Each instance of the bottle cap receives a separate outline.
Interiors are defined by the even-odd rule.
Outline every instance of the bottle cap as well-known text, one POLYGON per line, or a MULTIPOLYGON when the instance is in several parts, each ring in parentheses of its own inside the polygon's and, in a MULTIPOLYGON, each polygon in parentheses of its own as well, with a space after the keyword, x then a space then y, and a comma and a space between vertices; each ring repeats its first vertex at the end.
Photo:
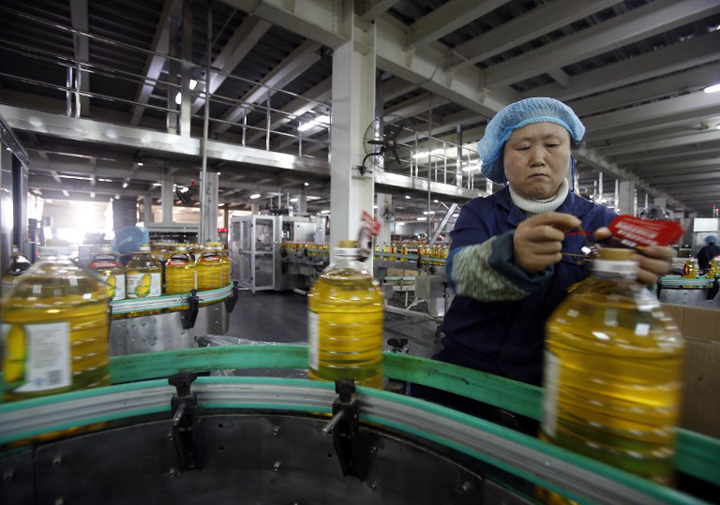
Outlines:
POLYGON ((598 255, 599 259, 603 260, 612 261, 633 261, 635 253, 634 249, 618 248, 598 248, 598 255))

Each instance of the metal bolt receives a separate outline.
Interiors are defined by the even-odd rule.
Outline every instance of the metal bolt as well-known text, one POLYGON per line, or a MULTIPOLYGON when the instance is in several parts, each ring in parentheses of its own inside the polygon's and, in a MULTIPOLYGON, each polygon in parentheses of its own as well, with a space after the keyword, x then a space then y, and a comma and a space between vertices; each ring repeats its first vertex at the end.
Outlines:
POLYGON ((54 458, 52 463, 53 467, 57 467, 61 465, 62 463, 62 458, 59 456, 57 456, 54 458))
POLYGON ((274 435, 278 435, 279 431, 280 431, 278 426, 274 426, 276 427, 273 427, 272 434, 274 435))
POLYGON ((175 467, 171 467, 169 471, 169 474, 170 478, 174 478, 176 476, 178 472, 176 468, 175 467))
POLYGON ((5 472, 3 476, 3 480, 4 482, 8 482, 12 481, 14 477, 14 472, 11 470, 9 470, 5 472))
POLYGON ((471 486, 470 485, 468 482, 463 482, 460 487, 461 491, 461 492, 466 493, 469 491, 471 486))
POLYGON ((280 462, 275 462, 273 466, 273 471, 278 472, 280 468, 281 464, 280 462))
POLYGON ((173 440, 173 436, 172 433, 168 433, 167 438, 169 438, 167 439, 171 441, 173 440))

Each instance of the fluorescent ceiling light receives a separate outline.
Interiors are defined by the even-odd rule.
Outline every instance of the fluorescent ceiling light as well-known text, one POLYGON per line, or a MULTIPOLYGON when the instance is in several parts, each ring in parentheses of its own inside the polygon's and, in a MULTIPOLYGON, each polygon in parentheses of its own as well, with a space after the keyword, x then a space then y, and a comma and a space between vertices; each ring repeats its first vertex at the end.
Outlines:
POLYGON ((304 186, 306 186, 306 187, 310 185, 307 181, 306 183, 305 181, 304 186))
POLYGON ((189 88, 192 90, 194 90, 196 87, 198 83, 197 80, 193 79, 190 79, 189 88))
POLYGON ((714 93, 720 91, 720 83, 718 84, 712 85, 705 88, 704 91, 706 93, 714 93))
POLYGON ((257 199, 261 197, 261 194, 254 194, 250 196, 250 199, 257 199))
POLYGON ((288 201, 291 203, 296 203, 298 199, 296 198, 292 198, 288 201))
POLYGON ((378 205, 373 205, 373 209, 378 209, 378 205))
POLYGON ((126 182, 124 182, 122 188, 124 189, 128 187, 128 183, 126 182))
POLYGON ((429 155, 434 156, 438 156, 443 155, 445 154, 445 150, 441 148, 440 148, 432 150, 428 153, 427 151, 419 152, 413 155, 413 159, 420 159, 429 155))
POLYGON ((396 225, 399 226, 403 226, 406 224, 403 222, 396 222, 396 225))
POLYGON ((330 210, 324 209, 326 210, 321 210, 321 214, 329 214, 330 212, 330 210))
POLYGON ((435 211, 424 211, 423 214, 426 215, 434 215, 435 213, 435 211))
POLYGON ((405 195, 405 199, 410 199, 411 197, 409 195, 405 195))
POLYGON ((464 166, 461 171, 468 172, 478 171, 482 168, 482 163, 480 162, 481 163, 470 165, 464 166))
POLYGON ((138 166, 142 166, 145 164, 142 162, 138 162, 137 164, 138 166))
POLYGON ((425 217, 419 217, 418 216, 417 221, 425 221, 428 219, 425 217))

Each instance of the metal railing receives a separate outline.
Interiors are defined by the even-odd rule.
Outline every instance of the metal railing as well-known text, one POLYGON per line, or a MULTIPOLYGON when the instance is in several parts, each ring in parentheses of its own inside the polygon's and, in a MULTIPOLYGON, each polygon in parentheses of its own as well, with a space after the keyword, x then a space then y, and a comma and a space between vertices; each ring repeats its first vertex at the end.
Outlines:
MULTIPOLYGON (((302 124, 313 123, 317 128, 330 130, 331 103, 314 100, 283 89, 214 69, 207 75, 205 65, 191 63, 191 81, 198 83, 190 92, 189 100, 192 107, 199 100, 203 101, 197 110, 210 104, 221 104, 240 111, 240 118, 236 122, 210 116, 211 131, 219 125, 226 125, 240 134, 240 144, 270 151, 282 143, 286 153, 288 147, 297 143, 296 155, 300 157, 315 157, 311 154, 329 146, 329 139, 313 138, 303 132, 302 124), (217 93, 206 93, 211 87, 210 82, 217 77, 245 84, 252 90, 259 88, 263 92, 255 94, 262 98, 253 102, 217 93), (280 95, 302 101, 303 105, 291 111, 272 107, 273 95, 280 95), (257 116, 259 112, 265 120, 250 123, 248 115, 257 116), (307 145, 319 147, 311 151, 307 150, 307 145), (279 130, 280 126, 287 126, 287 131, 279 130)), ((167 79, 155 78, 102 64, 92 63, 73 57, 4 39, 0 36, 3 50, 46 64, 64 67, 65 82, 47 82, 23 76, 9 68, 0 73, 1 77, 14 80, 31 86, 59 91, 65 94, 65 114, 69 116, 82 117, 82 98, 89 98, 95 101, 113 102, 140 107, 166 114, 173 121, 182 122, 183 107, 175 102, 175 97, 182 93, 183 83, 167 79), (165 90, 167 105, 163 106, 151 102, 163 97, 149 96, 145 102, 113 94, 105 94, 87 90, 83 91, 83 76, 96 75, 136 84, 139 91, 145 84, 154 90, 165 90)), ((28 22, 36 23, 53 30, 71 33, 75 38, 82 37, 92 40, 94 44, 110 46, 125 51, 161 58, 165 67, 172 63, 184 63, 180 58, 80 30, 0 5, 0 12, 17 16, 28 22)), ((190 113, 190 119, 203 121, 203 114, 190 113)))

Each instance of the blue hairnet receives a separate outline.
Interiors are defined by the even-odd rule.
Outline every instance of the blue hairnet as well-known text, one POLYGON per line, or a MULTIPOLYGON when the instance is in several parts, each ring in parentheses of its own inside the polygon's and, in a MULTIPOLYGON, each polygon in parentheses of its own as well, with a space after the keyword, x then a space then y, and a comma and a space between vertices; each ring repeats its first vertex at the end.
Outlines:
POLYGON ((477 143, 477 150, 482 162, 481 173, 495 183, 504 183, 503 147, 515 129, 521 128, 531 123, 552 122, 560 125, 567 129, 571 137, 577 141, 581 140, 585 131, 585 127, 571 108, 558 100, 546 97, 533 97, 514 102, 498 112, 492 120, 487 125, 484 137, 477 143))
POLYGON ((717 237, 713 235, 709 235, 705 237, 704 240, 706 244, 716 244, 717 242, 717 237))

